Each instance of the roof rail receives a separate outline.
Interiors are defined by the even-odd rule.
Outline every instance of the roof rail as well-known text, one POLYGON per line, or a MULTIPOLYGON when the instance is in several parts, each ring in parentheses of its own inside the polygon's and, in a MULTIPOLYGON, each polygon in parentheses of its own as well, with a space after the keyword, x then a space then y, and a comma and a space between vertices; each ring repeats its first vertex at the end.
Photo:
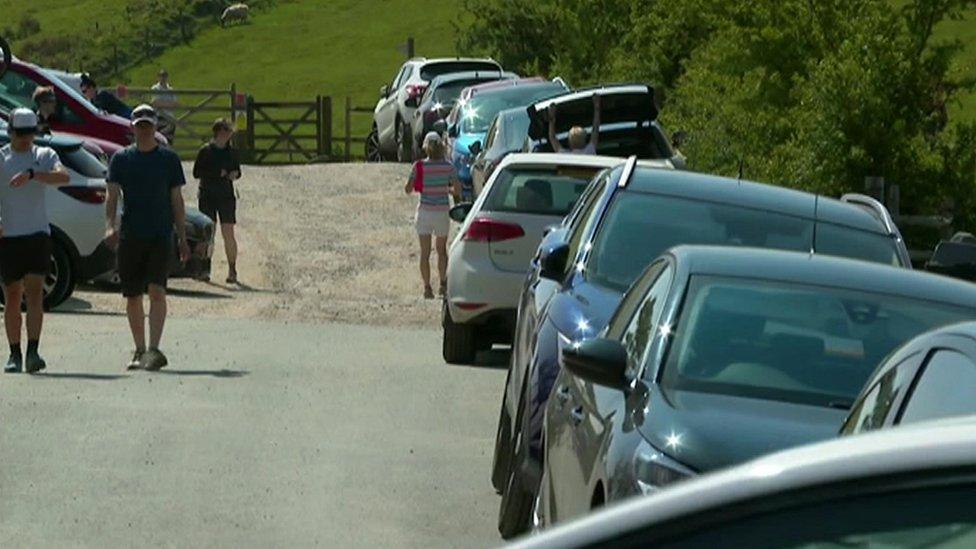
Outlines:
POLYGON ((625 188, 629 183, 635 170, 637 162, 637 155, 632 155, 627 159, 618 183, 618 187, 625 188))
POLYGON ((883 223, 889 234, 898 234, 896 225, 887 208, 878 200, 870 196, 858 193, 848 193, 841 196, 841 201, 846 203, 863 206, 878 219, 883 223))

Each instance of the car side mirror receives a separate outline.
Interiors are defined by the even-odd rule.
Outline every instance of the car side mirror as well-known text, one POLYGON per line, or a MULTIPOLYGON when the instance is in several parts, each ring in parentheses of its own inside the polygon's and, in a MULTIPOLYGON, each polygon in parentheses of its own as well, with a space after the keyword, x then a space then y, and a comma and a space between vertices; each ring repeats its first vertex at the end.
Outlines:
POLYGON ((970 281, 976 281, 976 244, 963 241, 942 241, 937 246, 932 256, 926 264, 925 269, 932 272, 970 281))
POLYGON ((451 125, 448 129, 448 136, 452 138, 457 138, 459 134, 458 128, 456 124, 455 125, 451 125))
POLYGON ((470 212, 473 205, 472 203, 459 203, 449 210, 449 218, 458 223, 463 223, 470 212))
POLYGON ((569 245, 565 243, 561 243, 547 249, 542 250, 539 261, 540 267, 540 276, 555 281, 562 281, 566 274, 566 269, 569 253, 569 245))
POLYGON ((447 132, 447 122, 443 119, 439 119, 432 125, 432 129, 438 133, 443 134, 447 132))
POLYGON ((670 158, 670 162, 673 167, 678 170, 683 170, 687 169, 687 162, 684 156, 680 154, 676 154, 670 158))
POLYGON ((380 97, 384 99, 388 97, 390 92, 389 87, 388 85, 385 85, 381 87, 380 92, 380 97))
POLYGON ((608 387, 622 389, 627 386, 628 380, 626 375, 627 367, 627 353, 624 347, 617 341, 601 338, 594 338, 563 348, 561 352, 561 363, 568 371, 584 380, 608 387))
POLYGON ((469 151, 471 155, 476 155, 480 153, 482 149, 482 145, 480 141, 475 141, 475 142, 469 145, 469 151))

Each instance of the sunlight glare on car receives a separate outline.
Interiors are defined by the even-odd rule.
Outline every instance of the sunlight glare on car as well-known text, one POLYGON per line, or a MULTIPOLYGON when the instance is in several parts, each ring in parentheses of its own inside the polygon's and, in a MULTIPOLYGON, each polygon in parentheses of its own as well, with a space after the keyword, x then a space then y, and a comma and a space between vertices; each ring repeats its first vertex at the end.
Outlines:
POLYGON ((668 448, 673 450, 678 448, 681 444, 682 435, 678 433, 672 431, 666 438, 665 444, 668 448))

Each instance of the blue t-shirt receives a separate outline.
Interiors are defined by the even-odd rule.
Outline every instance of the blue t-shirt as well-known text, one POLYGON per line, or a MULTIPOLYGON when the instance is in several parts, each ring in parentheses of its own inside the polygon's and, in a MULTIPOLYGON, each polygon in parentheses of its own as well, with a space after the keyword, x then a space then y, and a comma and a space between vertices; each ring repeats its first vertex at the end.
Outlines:
POLYGON ((140 152, 136 146, 132 145, 114 155, 109 168, 108 183, 117 185, 121 188, 123 205, 121 228, 121 237, 145 240, 164 239, 172 238, 174 220, 171 198, 172 189, 185 185, 185 178, 179 157, 171 150, 159 147, 147 152, 140 152))

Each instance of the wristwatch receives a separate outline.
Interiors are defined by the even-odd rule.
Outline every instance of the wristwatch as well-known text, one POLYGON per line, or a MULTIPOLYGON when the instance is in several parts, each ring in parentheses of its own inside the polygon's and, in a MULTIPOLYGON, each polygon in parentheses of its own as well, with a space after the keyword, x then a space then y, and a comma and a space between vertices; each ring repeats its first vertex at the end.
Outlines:
POLYGON ((34 179, 35 175, 35 172, 33 168, 29 168, 27 171, 29 180, 30 180, 34 179))

